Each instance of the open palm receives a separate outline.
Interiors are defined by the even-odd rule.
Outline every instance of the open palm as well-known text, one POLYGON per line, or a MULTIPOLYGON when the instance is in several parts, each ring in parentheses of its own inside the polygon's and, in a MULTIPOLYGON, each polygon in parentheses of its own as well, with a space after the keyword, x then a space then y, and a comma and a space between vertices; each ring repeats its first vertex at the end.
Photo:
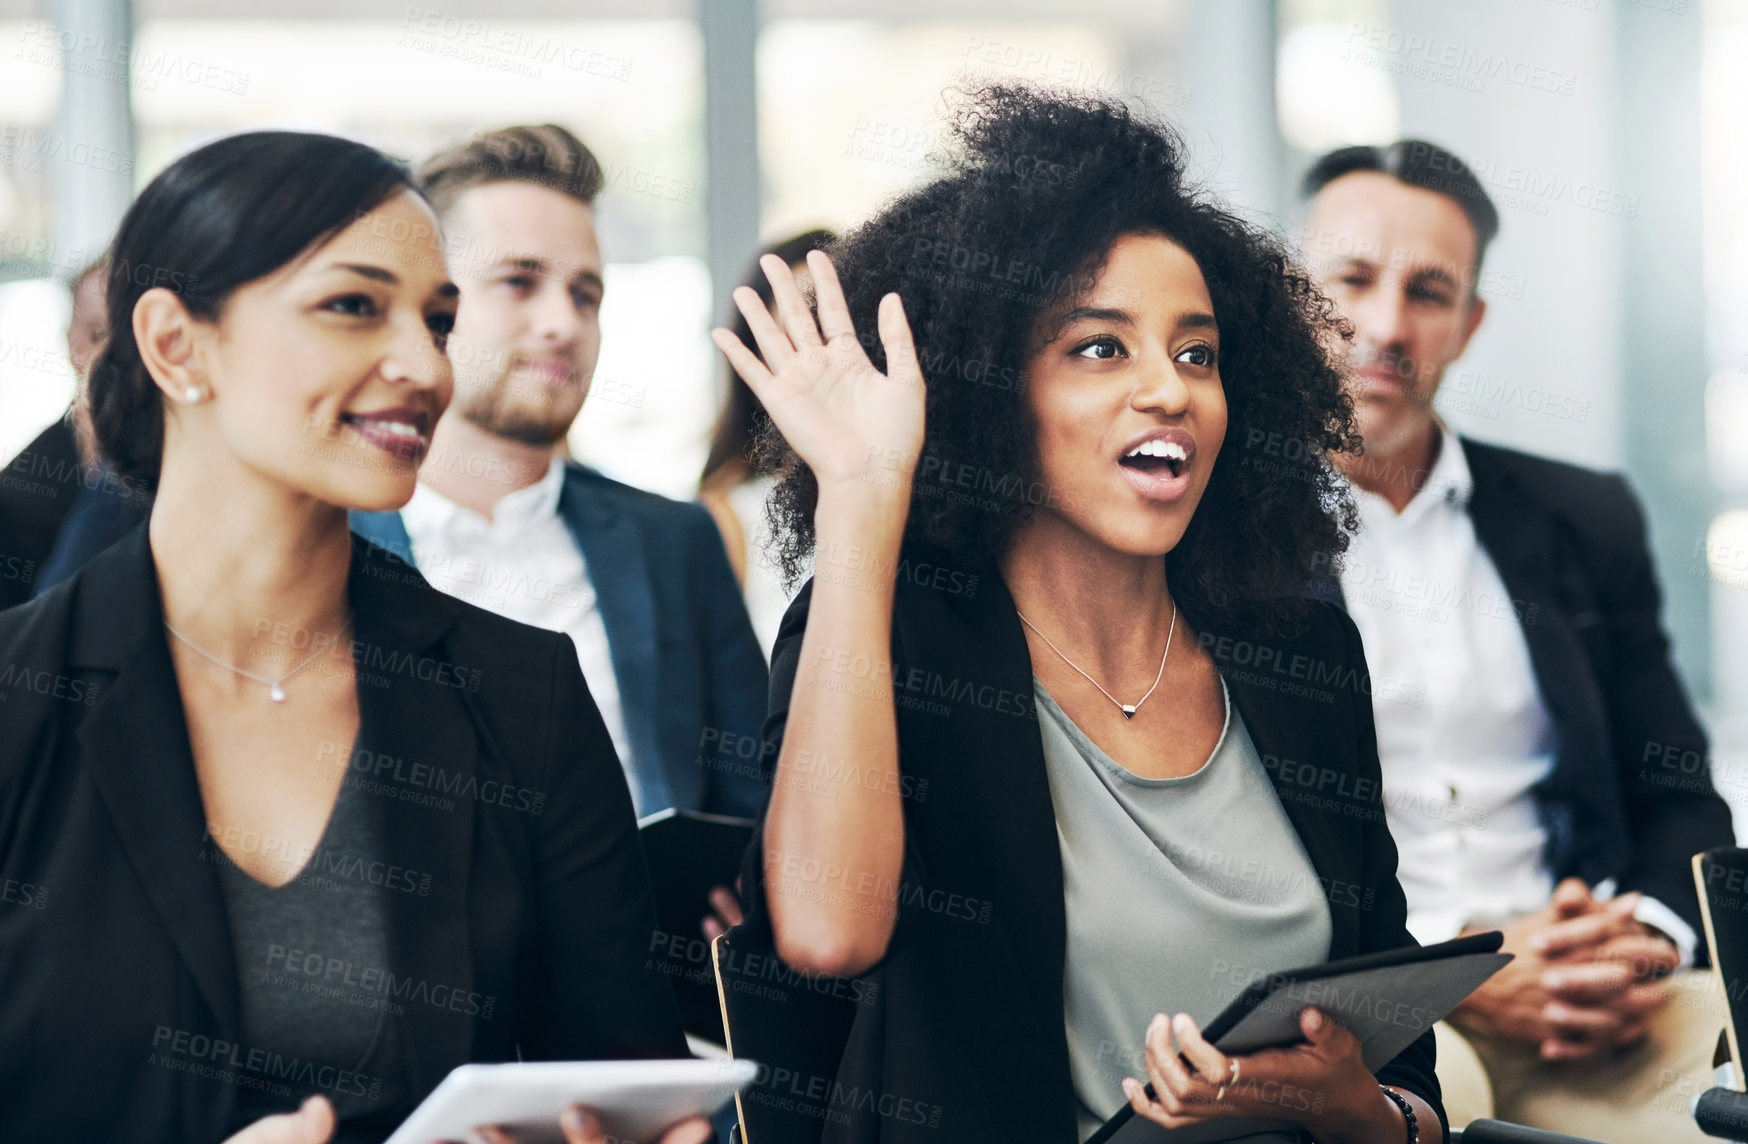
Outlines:
POLYGON ((878 326, 889 369, 883 374, 874 368, 857 337, 839 281, 828 257, 817 250, 808 254, 819 314, 817 324, 787 264, 770 254, 760 260, 773 288, 780 325, 753 289, 738 287, 733 298, 750 326, 759 350, 756 355, 726 329, 713 329, 712 338, 761 401, 774 423, 824 488, 858 481, 888 484, 893 474, 909 475, 916 465, 924 430, 924 386, 911 332, 897 293, 885 295, 879 306, 878 326))

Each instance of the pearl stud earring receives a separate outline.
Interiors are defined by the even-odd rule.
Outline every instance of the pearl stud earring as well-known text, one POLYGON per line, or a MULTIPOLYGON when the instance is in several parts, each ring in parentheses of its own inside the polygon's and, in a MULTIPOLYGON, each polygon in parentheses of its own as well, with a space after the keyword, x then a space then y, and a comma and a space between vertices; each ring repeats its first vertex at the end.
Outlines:
POLYGON ((201 402, 205 396, 202 387, 191 385, 185 389, 183 396, 185 401, 191 404, 195 404, 201 402))

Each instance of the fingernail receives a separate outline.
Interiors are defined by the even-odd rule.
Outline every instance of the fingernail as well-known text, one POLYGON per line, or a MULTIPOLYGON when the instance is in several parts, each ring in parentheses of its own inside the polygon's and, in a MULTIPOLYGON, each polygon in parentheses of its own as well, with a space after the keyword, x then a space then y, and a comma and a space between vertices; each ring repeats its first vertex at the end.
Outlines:
POLYGON ((1191 1022, 1187 1014, 1179 1013, 1174 1016, 1172 1020, 1172 1024, 1174 1031, 1180 1035, 1187 1035, 1189 1031, 1191 1022))
POLYGON ((1314 1008, 1307 1010, 1305 1021, 1306 1026, 1313 1031, 1320 1029, 1323 1023, 1323 1016, 1319 1010, 1314 1008))
POLYGON ((1544 974, 1543 981, 1543 987, 1550 989, 1558 989, 1563 987, 1567 982, 1567 978, 1565 974, 1555 971, 1544 974))

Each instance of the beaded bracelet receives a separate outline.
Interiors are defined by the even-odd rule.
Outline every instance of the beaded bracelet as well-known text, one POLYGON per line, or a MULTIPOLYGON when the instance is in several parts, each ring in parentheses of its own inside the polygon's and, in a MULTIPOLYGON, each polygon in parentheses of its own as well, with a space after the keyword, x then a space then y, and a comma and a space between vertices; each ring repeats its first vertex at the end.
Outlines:
POLYGON ((1418 1144, 1419 1140, 1417 1118, 1409 1102, 1399 1094, 1390 1088, 1380 1085, 1381 1092, 1399 1108, 1405 1118, 1407 1131, 1406 1144, 1418 1144))

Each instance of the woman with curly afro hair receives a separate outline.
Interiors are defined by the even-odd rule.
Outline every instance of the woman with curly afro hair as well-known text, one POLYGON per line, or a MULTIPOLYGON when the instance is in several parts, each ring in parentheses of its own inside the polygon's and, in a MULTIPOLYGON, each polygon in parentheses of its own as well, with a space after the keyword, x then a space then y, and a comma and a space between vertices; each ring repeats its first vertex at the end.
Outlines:
POLYGON ((757 347, 713 333, 774 422, 762 452, 780 476, 771 511, 786 570, 813 575, 786 616, 774 651, 766 755, 778 761, 773 794, 744 874, 748 924, 729 935, 730 950, 766 948, 809 979, 840 980, 842 1038, 800 1030, 811 1057, 788 1061, 809 1084, 742 1095, 750 1141, 1083 1141, 1121 1108, 1204 1140, 1314 1140, 1328 1144, 1442 1143, 1445 1129, 1429 1031, 1373 1075, 1354 1036, 1312 1008, 1301 1013, 1302 1043, 1228 1058, 1198 1032, 1254 975, 1412 944, 1384 817, 1366 668, 1357 631, 1336 607, 1303 597, 1307 578, 1341 553, 1351 512, 1326 458, 1354 446, 1351 411, 1328 352, 1342 333, 1327 304, 1275 243, 1186 186, 1184 149, 1172 130, 1117 102, 998 84, 963 93, 939 176, 896 200, 825 253, 810 253, 811 304, 780 260, 766 259, 777 315, 744 287, 736 295, 757 347))

